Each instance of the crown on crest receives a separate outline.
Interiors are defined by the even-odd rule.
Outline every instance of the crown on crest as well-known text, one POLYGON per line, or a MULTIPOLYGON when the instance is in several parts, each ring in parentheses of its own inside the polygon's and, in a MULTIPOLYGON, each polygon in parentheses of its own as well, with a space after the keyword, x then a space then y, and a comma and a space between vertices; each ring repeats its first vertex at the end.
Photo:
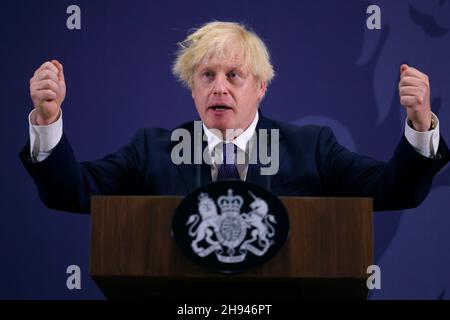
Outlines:
POLYGON ((222 213, 230 212, 234 212, 239 213, 244 201, 242 197, 240 196, 235 196, 233 195, 233 191, 232 189, 228 189, 228 195, 226 196, 220 196, 217 201, 222 213))

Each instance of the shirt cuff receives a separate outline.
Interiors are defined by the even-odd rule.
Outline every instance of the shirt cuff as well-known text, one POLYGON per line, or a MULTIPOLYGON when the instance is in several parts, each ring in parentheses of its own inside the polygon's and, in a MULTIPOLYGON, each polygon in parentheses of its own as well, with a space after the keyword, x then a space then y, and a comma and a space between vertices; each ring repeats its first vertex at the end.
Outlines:
POLYGON ((39 126, 41 125, 35 125, 35 110, 33 109, 30 113, 28 117, 29 123, 30 145, 30 149, 31 157, 34 162, 39 162, 44 160, 50 155, 52 150, 54 149, 61 139, 63 131, 62 110, 60 112, 58 119, 54 123, 47 125, 39 126))
POLYGON ((410 144, 415 150, 417 152, 426 157, 431 158, 435 158, 437 150, 439 146, 440 137, 439 126, 439 121, 436 115, 432 112, 432 116, 436 125, 435 124, 435 128, 425 132, 420 132, 413 129, 408 123, 408 119, 406 119, 405 124, 405 136, 407 140, 410 144))

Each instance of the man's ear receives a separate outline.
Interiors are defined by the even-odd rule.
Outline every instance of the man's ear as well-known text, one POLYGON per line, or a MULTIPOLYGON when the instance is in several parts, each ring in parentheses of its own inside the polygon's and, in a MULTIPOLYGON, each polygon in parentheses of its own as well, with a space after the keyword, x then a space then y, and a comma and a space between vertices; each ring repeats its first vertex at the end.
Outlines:
POLYGON ((259 101, 262 101, 266 93, 267 89, 267 81, 260 81, 258 85, 258 97, 259 101))
POLYGON ((191 91, 191 95, 194 100, 194 85, 193 81, 192 81, 189 87, 189 88, 191 91))

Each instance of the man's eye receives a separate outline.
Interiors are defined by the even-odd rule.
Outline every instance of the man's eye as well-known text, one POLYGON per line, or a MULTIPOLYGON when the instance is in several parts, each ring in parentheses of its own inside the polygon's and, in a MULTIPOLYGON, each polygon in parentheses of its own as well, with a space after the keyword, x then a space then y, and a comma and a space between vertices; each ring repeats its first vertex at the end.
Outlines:
POLYGON ((237 77, 237 73, 233 72, 230 72, 228 75, 229 78, 232 79, 233 79, 237 77))
POLYGON ((208 77, 212 77, 215 75, 211 72, 208 71, 204 73, 204 76, 210 78, 208 77))

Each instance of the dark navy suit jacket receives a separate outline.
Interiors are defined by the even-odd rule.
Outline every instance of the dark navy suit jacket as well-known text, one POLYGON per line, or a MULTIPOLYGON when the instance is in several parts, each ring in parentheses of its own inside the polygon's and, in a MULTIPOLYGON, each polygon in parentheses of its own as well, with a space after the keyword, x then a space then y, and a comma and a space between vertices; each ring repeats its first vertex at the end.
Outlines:
MULTIPOLYGON (((436 158, 432 159, 423 156, 416 152, 403 136, 389 162, 381 162, 351 152, 339 144, 330 128, 318 126, 296 126, 268 119, 261 115, 256 129, 280 129, 280 165, 278 173, 273 176, 260 176, 260 165, 254 164, 249 165, 247 180, 267 188, 277 195, 290 196, 343 196, 374 197, 374 210, 390 210, 417 207, 423 200, 429 191, 433 176, 449 161, 449 149, 441 136, 436 158)), ((91 195, 185 195, 201 185, 211 182, 211 171, 208 165, 174 165, 170 157, 172 148, 177 142, 170 141, 171 131, 158 128, 146 128, 138 131, 132 141, 118 151, 98 160, 78 163, 73 153, 67 138, 63 133, 62 138, 49 157, 42 162, 34 163, 30 159, 29 142, 20 153, 20 157, 37 186, 41 200, 49 207, 66 211, 89 213, 91 195)), ((193 133, 193 122, 181 126, 193 133)))

